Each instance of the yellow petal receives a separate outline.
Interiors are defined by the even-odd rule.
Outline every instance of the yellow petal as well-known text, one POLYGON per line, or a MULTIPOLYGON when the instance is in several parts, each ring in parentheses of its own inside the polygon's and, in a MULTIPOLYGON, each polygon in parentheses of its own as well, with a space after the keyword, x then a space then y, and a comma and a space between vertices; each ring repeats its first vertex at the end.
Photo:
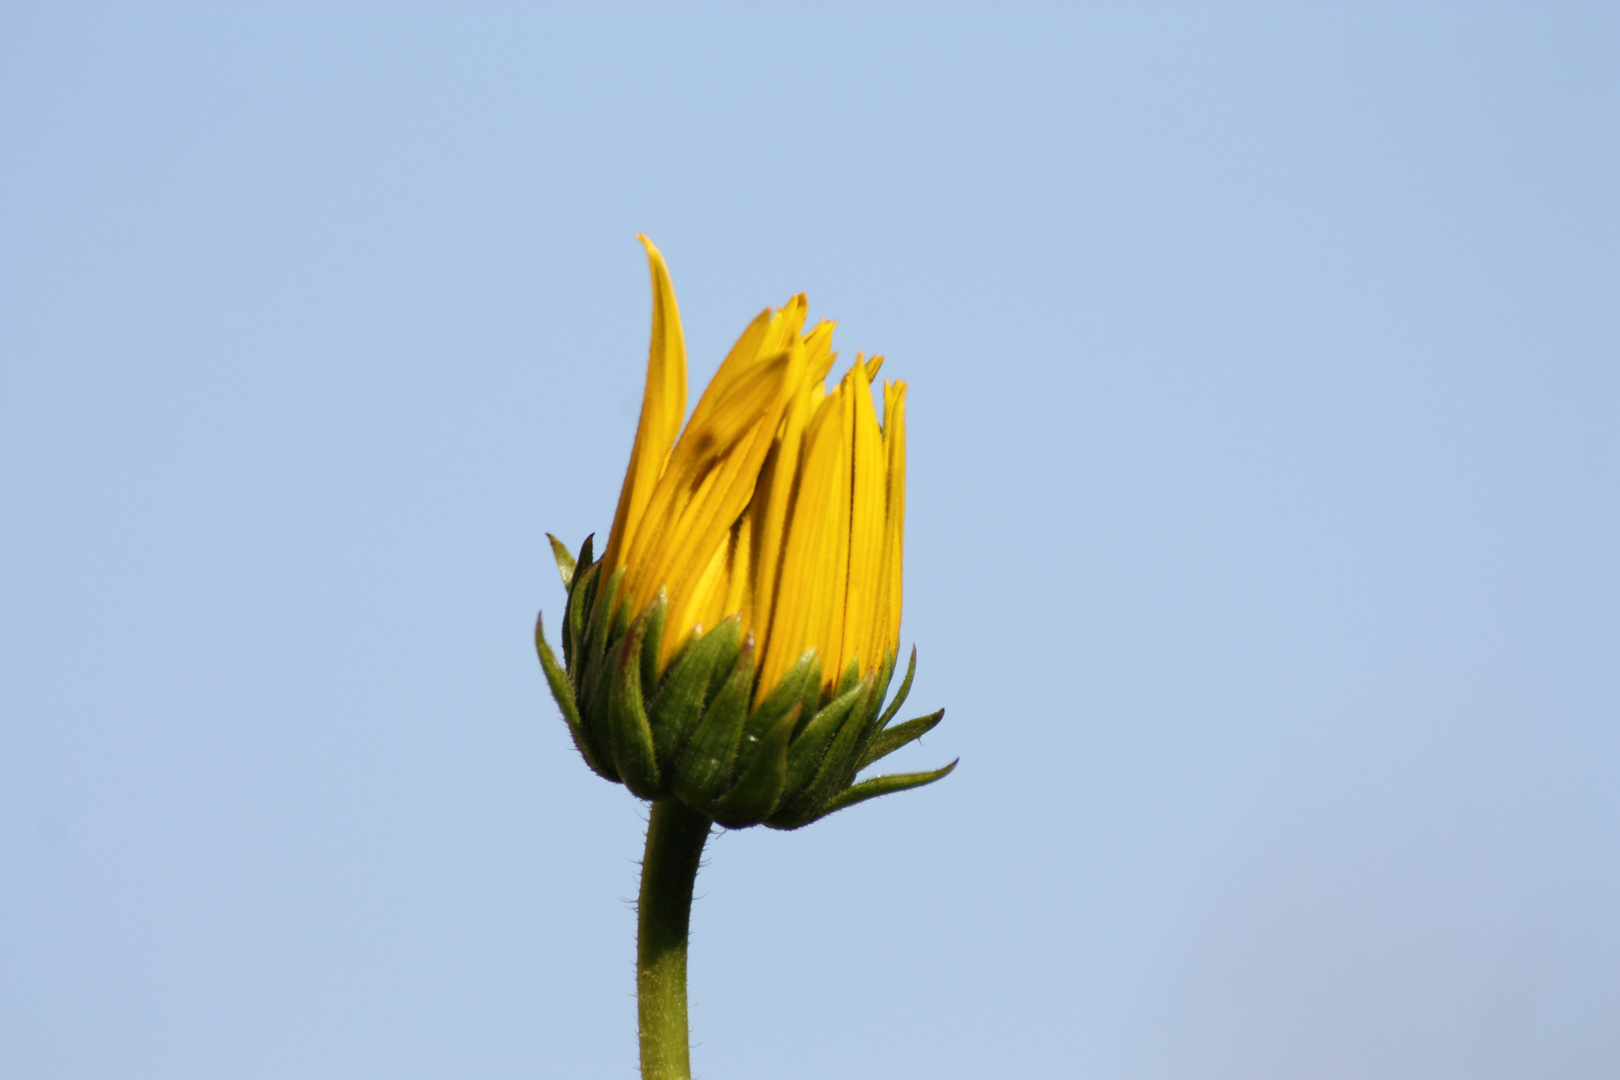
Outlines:
POLYGON ((723 544, 714 551, 708 563, 683 593, 678 606, 671 605, 666 623, 665 635, 661 648, 660 663, 677 651, 689 632, 698 627, 710 628, 716 625, 728 613, 723 611, 723 601, 726 595, 726 577, 728 561, 728 545, 723 544))
POLYGON ((761 350, 772 322, 772 312, 768 309, 757 315, 736 342, 702 394, 688 424, 689 430, 705 426, 718 400, 729 392, 739 378, 761 361, 769 359, 761 350))
POLYGON ((733 613, 740 614, 745 628, 752 627, 754 622, 752 587, 752 532, 746 514, 733 527, 727 554, 727 588, 721 609, 714 622, 733 613))
MULTIPOLYGON (((719 551, 731 542, 731 533, 752 500, 761 469, 786 406, 790 387, 802 370, 802 350, 793 350, 752 368, 716 403, 703 427, 688 426, 649 505, 647 529, 638 537, 630 559, 630 587, 638 603, 648 602, 662 587, 668 591, 671 612, 700 609, 711 590, 729 591, 729 581, 705 574, 719 551)), ((665 639, 666 657, 680 639, 685 627, 672 622, 665 639)))
POLYGON ((760 671, 760 686, 768 690, 808 649, 817 648, 822 656, 824 685, 836 681, 843 626, 843 602, 847 578, 849 511, 849 445, 847 416, 854 402, 842 389, 825 399, 806 429, 797 491, 793 499, 783 552, 777 595, 760 671))
POLYGON ((771 625, 778 587, 788 522, 800 464, 804 431, 813 413, 807 386, 801 377, 799 386, 791 390, 781 426, 764 463, 749 511, 752 556, 751 585, 755 625, 762 631, 771 625))
POLYGON ((831 350, 831 343, 836 323, 829 320, 823 320, 808 334, 803 336, 807 355, 807 377, 810 382, 819 384, 823 382, 839 354, 831 350))
MULTIPOLYGON (((699 579, 699 583, 681 609, 671 611, 669 627, 713 627, 732 615, 739 615, 745 628, 754 626, 749 590, 750 580, 748 572, 751 539, 745 515, 734 525, 699 579)), ((680 646, 680 632, 676 630, 676 637, 665 639, 663 658, 669 658, 680 646)))
POLYGON ((905 404, 907 385, 903 380, 885 383, 885 405, 883 435, 887 477, 884 552, 880 589, 882 596, 879 624, 881 656, 898 650, 902 603, 906 447, 905 442, 905 404))
MULTIPOLYGON (((702 427, 688 426, 648 504, 647 527, 635 536, 627 558, 633 576, 658 579, 648 595, 656 592, 658 584, 669 585, 666 567, 695 555, 689 550, 694 514, 701 518, 721 479, 737 472, 744 458, 739 452, 767 418, 765 414, 780 393, 788 357, 779 356, 774 364, 757 369, 734 383, 729 394, 714 407, 702 427)), ((712 552, 712 545, 701 554, 704 562, 712 552)))
POLYGON ((665 467, 685 413, 687 391, 684 340, 677 304, 665 261, 656 247, 644 235, 638 235, 648 254, 653 294, 652 331, 644 396, 636 436, 604 558, 604 576, 624 564, 624 555, 643 519, 653 491, 665 467))
POLYGON ((880 593, 882 564, 884 559, 887 488, 887 470, 882 435, 873 406, 867 372, 871 369, 857 360, 843 383, 851 400, 851 514, 848 538, 849 556, 841 651, 836 670, 841 673, 851 660, 858 657, 863 673, 876 669, 881 663, 877 645, 886 639, 886 615, 880 593))
POLYGON ((780 309, 774 315, 762 349, 771 353, 788 348, 799 336, 808 312, 808 302, 806 296, 802 293, 793 297, 780 309))

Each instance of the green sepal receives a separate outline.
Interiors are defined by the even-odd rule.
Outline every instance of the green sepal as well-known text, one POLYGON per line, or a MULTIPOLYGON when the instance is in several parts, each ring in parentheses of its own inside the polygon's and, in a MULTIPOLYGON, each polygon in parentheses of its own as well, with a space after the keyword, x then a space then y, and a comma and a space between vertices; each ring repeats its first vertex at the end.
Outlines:
POLYGON ((891 650, 886 655, 876 675, 874 698, 868 725, 869 730, 875 730, 882 725, 877 718, 878 711, 882 706, 895 671, 897 655, 891 650))
POLYGON ((853 805, 872 798, 929 784, 942 778, 952 772, 960 759, 934 771, 879 776, 852 786, 829 801, 814 818, 800 824, 807 824, 853 805))
POLYGON ((576 566, 576 561, 565 545, 552 534, 548 533, 546 535, 550 543, 552 550, 565 590, 570 589, 576 566))
POLYGON ((851 688, 831 703, 819 714, 790 751, 788 793, 767 823, 778 828, 792 828, 818 816, 820 806, 837 793, 848 787, 854 777, 853 763, 862 743, 873 709, 874 679, 869 679, 851 688), (839 705, 845 715, 833 724, 830 741, 823 733, 812 734, 823 721, 823 715, 839 705), (808 747, 803 757, 795 760, 794 753, 812 737, 824 745, 808 747))
POLYGON ((876 679, 870 679, 859 687, 860 695, 848 718, 840 728, 829 746, 806 793, 811 806, 820 805, 850 786, 854 779, 856 759, 866 741, 867 730, 877 703, 882 699, 876 695, 876 679))
POLYGON ((623 575, 622 569, 604 584, 600 579, 600 563, 589 572, 587 593, 579 597, 583 613, 583 626, 570 667, 582 716, 594 745, 606 748, 611 746, 607 723, 607 700, 614 667, 611 656, 606 655, 611 638, 608 628, 611 618, 609 613, 623 575))
POLYGON ((909 694, 915 674, 917 655, 915 645, 911 651, 906 673, 895 696, 876 724, 878 730, 883 729, 898 712, 909 694))
POLYGON ((910 720, 891 728, 884 728, 874 734, 861 755, 855 771, 860 771, 931 730, 942 720, 945 710, 941 709, 935 713, 910 720))
MULTIPOLYGON (((621 582, 613 601, 617 604, 617 610, 610 622, 607 639, 609 650, 627 632, 638 613, 631 608, 631 597, 626 595, 621 582)), ((621 572, 615 572, 615 578, 621 572)))
POLYGON ((615 768, 625 785, 636 795, 651 800, 662 796, 652 734, 643 704, 639 653, 655 604, 649 606, 630 626, 614 652, 606 704, 609 743, 615 768))
POLYGON ((596 561, 593 557, 593 549, 594 533, 588 535, 582 543, 580 547, 577 561, 579 565, 590 566, 596 561))
POLYGON ((640 683, 648 697, 656 694, 659 684, 659 661, 668 608, 667 594, 661 589, 645 613, 647 621, 640 654, 640 683))
POLYGON ((802 710, 794 736, 795 740, 826 704, 838 696, 836 692, 832 694, 824 694, 822 686, 822 678, 824 671, 818 652, 814 678, 806 681, 802 693, 802 710))
POLYGON ((625 574, 625 568, 620 566, 603 586, 599 581, 596 596, 589 612, 586 633, 586 649, 582 660, 587 666, 603 655, 613 637, 612 630, 619 612, 618 596, 625 574))
MULTIPOLYGON (((741 646, 727 678, 704 710, 688 744, 680 755, 678 769, 673 780, 673 793, 689 806, 704 807, 719 797, 729 783, 748 712, 747 705, 755 674, 754 639, 751 633, 741 646)), ((664 686, 666 695, 674 684, 674 673, 664 686)))
POLYGON ((797 704, 800 709, 794 714, 814 716, 815 704, 805 705, 806 699, 819 694, 821 667, 817 652, 813 649, 806 651, 754 708, 745 727, 744 748, 761 740, 783 714, 797 704))
POLYGON ((760 823, 771 813, 781 796, 786 776, 789 743, 802 706, 800 702, 795 702, 765 734, 742 775, 726 794, 703 810, 727 828, 740 828, 760 823))
POLYGON ((623 580, 626 570, 622 567, 613 574, 605 585, 598 581, 579 662, 576 688, 579 692, 583 715, 594 736, 606 721, 609 689, 618 672, 618 651, 635 613, 624 595, 623 580))
POLYGON ((595 595, 595 586, 599 576, 600 564, 590 564, 586 570, 576 572, 570 591, 565 613, 563 633, 564 655, 569 671, 577 673, 577 667, 582 661, 583 640, 586 614, 595 595))
POLYGON ((851 657, 849 664, 845 668, 834 689, 832 696, 836 698, 844 694, 860 681, 860 665, 858 657, 851 657))
POLYGON ((741 645, 741 624, 739 616, 725 619, 711 631, 689 639, 677 656, 649 708, 659 766, 663 775, 670 775, 704 713, 704 707, 717 671, 723 680, 736 662, 741 645))
POLYGON ((874 673, 871 692, 862 702, 856 711, 861 718, 854 748, 844 764, 847 771, 841 783, 831 791, 824 790, 823 799, 847 787, 853 782, 858 769, 858 760, 881 727, 879 713, 883 706, 888 687, 894 674, 896 654, 892 650, 886 654, 878 671, 874 673))
POLYGON ((592 745, 580 717, 572 686, 566 673, 558 664, 543 632, 543 618, 537 617, 535 632, 536 645, 542 667, 553 696, 569 728, 577 749, 592 770, 610 781, 617 781, 618 777, 592 745))
POLYGON ((820 710, 793 740, 788 755, 787 777, 785 787, 788 809, 793 809, 816 775, 827 748, 845 724, 855 706, 868 687, 858 684, 836 697, 820 710))

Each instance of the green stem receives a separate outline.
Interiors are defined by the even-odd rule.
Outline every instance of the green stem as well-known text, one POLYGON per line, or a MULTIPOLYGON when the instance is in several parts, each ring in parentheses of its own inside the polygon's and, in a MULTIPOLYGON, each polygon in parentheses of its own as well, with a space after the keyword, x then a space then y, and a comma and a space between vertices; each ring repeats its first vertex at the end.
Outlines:
POLYGON ((639 896, 637 976, 642 1080, 690 1080, 686 961, 689 921, 694 885, 701 853, 710 830, 710 819, 673 798, 652 803, 639 896))

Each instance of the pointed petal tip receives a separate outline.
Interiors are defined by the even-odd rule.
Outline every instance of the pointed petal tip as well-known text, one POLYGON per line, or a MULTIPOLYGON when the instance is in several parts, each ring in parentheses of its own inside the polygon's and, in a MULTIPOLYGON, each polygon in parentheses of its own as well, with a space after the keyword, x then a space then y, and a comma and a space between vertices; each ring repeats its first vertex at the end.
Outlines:
POLYGON ((660 250, 647 235, 638 232, 635 237, 643 246, 650 261, 660 265, 664 264, 664 259, 660 250))

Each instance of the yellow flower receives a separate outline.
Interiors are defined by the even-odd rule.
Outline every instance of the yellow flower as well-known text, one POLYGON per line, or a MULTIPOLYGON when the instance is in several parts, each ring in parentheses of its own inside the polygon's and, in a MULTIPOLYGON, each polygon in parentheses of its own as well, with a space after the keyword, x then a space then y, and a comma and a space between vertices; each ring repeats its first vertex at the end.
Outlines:
POLYGON ((883 424, 878 425, 870 388, 883 360, 858 357, 830 395, 823 384, 838 355, 831 348, 834 324, 825 320, 804 333, 807 305, 802 293, 774 312, 764 311, 749 325, 719 368, 677 441, 686 402, 686 363, 680 320, 665 261, 653 243, 640 236, 649 256, 654 290, 653 333, 640 420, 601 574, 626 570, 619 596, 638 612, 663 592, 669 604, 658 667, 663 670, 689 635, 735 614, 755 637, 761 686, 771 688, 808 650, 818 651, 824 691, 831 691, 851 664, 860 679, 877 671, 899 644, 904 506, 906 383, 885 382, 883 424))
POLYGON ((823 321, 805 333, 807 304, 803 294, 755 318, 726 357, 684 427, 687 365, 678 309, 663 256, 645 237, 654 293, 652 340, 640 421, 606 550, 595 562, 589 537, 576 558, 553 536, 552 545, 569 597, 563 623, 565 665, 559 665, 537 623, 536 643, 548 682, 583 757, 599 774, 653 801, 674 798, 731 828, 761 823, 791 829, 865 799, 931 782, 955 767, 855 781, 858 772, 936 726, 944 710, 890 727, 915 674, 915 650, 896 696, 883 708, 899 645, 905 477, 905 383, 885 383, 880 426, 870 388, 883 359, 858 357, 830 394, 824 384, 837 356, 831 349, 833 323, 823 321))

